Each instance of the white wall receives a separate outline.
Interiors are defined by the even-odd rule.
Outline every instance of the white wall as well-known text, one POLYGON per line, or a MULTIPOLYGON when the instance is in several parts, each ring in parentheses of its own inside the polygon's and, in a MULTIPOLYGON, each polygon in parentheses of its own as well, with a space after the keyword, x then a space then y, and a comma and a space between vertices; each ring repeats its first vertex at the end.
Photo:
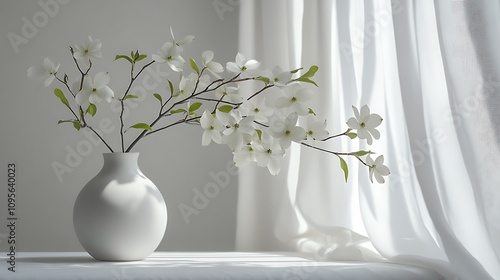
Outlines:
MULTIPOLYGON (((17 220, 16 237, 19 251, 78 251, 82 249, 75 236, 72 223, 72 208, 78 192, 98 171, 102 164, 102 153, 107 151, 102 144, 93 146, 90 154, 82 157, 82 161, 73 168, 66 163, 68 152, 89 143, 86 137, 68 125, 56 125, 58 120, 71 117, 53 94, 52 87, 43 88, 41 84, 26 77, 26 71, 30 66, 42 63, 44 56, 61 62, 60 73, 66 72, 76 78, 68 46, 81 42, 89 35, 102 41, 103 58, 94 65, 96 71, 108 70, 111 74, 111 86, 117 94, 122 93, 128 80, 128 69, 123 61, 113 62, 114 55, 137 49, 146 54, 155 53, 165 41, 171 41, 169 27, 173 27, 177 38, 192 34, 197 38, 186 50, 186 57, 193 56, 199 62, 202 50, 210 49, 215 52, 215 60, 224 63, 233 60, 237 52, 238 8, 217 13, 212 1, 203 0, 175 1, 117 1, 40 0, 36 1, 1 1, 0 6, 0 223, 0 252, 7 249, 7 176, 7 164, 13 160, 17 165, 17 220), (54 161, 67 166, 73 171, 63 174, 61 183, 53 169, 54 161), (23 42, 16 46, 9 39, 9 33, 24 37, 23 42), (38 24, 37 30, 22 29, 26 24, 24 19, 38 24), (42 7, 44 3, 53 3, 49 7, 54 13, 49 15, 42 7)), ((167 203, 169 218, 166 235, 158 250, 234 250, 237 180, 236 176, 231 176, 229 185, 197 215, 192 215, 187 225, 179 210, 180 202, 192 206, 193 188, 202 189, 205 184, 215 181, 208 173, 224 171, 232 158, 226 147, 212 145, 208 147, 201 147, 201 131, 200 127, 182 126, 146 139, 135 148, 140 152, 140 168, 160 189, 167 203)), ((125 120, 130 124, 139 121, 150 121, 158 104, 150 92, 130 114, 150 117, 138 118, 131 116, 125 120)), ((96 117, 118 119, 107 104, 103 103, 96 117)), ((153 91, 167 94, 165 82, 153 91)), ((118 145, 118 138, 106 135, 114 145, 118 145)))

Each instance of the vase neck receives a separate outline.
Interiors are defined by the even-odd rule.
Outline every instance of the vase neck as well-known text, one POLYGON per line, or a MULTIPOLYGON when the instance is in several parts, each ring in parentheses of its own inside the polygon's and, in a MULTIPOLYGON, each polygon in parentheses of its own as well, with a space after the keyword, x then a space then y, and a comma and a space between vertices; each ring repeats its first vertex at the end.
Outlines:
POLYGON ((105 153, 103 154, 104 162, 104 167, 112 168, 125 169, 139 169, 138 165, 138 161, 139 153, 105 153))

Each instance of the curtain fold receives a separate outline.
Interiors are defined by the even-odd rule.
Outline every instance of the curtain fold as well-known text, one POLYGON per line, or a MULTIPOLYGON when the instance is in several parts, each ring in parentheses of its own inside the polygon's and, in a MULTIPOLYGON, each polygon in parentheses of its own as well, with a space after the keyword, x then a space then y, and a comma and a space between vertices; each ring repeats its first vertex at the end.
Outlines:
MULTIPOLYGON (((278 65, 289 69, 316 64, 320 69, 315 79, 319 85, 313 105, 317 114, 327 119, 330 133, 345 132, 345 122, 352 114, 351 106, 367 105, 385 119, 380 128, 382 137, 372 145, 341 139, 325 144, 327 149, 352 151, 362 149, 371 149, 384 155, 391 173, 384 185, 369 183, 367 170, 354 159, 348 159, 350 170, 349 181, 345 183, 336 157, 293 144, 278 176, 272 176, 265 170, 251 165, 240 169, 240 181, 236 246, 238 250, 286 250, 306 252, 318 260, 343 260, 390 261, 426 266, 436 270, 449 279, 500 279, 500 118, 499 75, 500 65, 499 42, 500 12, 499 3, 491 1, 411 1, 383 0, 361 1, 282 0, 268 1, 241 1, 240 12, 240 53, 263 62, 262 69, 278 65)), ((254 90, 248 86, 241 89, 243 93, 254 90)))

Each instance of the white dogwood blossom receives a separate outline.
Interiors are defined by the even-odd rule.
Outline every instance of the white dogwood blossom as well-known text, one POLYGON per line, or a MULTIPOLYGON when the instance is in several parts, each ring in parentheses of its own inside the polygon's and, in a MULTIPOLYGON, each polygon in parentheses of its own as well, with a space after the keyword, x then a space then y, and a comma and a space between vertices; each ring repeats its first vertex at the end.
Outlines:
POLYGON ((273 118, 270 123, 271 134, 274 138, 278 139, 280 145, 284 150, 290 147, 292 141, 296 142, 300 142, 306 138, 306 132, 301 126, 296 126, 298 118, 298 115, 295 113, 291 113, 283 120, 279 117, 273 118))
POLYGON ((292 77, 292 73, 289 71, 283 71, 281 67, 277 66, 271 71, 269 70, 264 71, 262 75, 263 76, 269 79, 269 83, 278 87, 282 87, 286 86, 288 82, 290 82, 292 77))
POLYGON ((360 111, 353 106, 354 116, 347 121, 349 129, 329 137, 326 120, 317 117, 310 105, 316 83, 313 78, 320 67, 312 65, 307 69, 299 67, 291 71, 284 71, 279 65, 263 71, 259 69, 261 63, 254 59, 248 59, 240 53, 236 54, 235 61, 224 64, 214 61, 214 51, 203 50, 199 64, 193 58, 189 59, 189 67, 185 67, 186 62, 182 56, 185 47, 195 39, 191 34, 177 41, 170 27, 172 39, 161 46, 157 53, 150 56, 133 49, 130 54, 116 54, 115 60, 128 61, 129 80, 122 90, 121 98, 117 98, 111 107, 118 108, 120 150, 113 149, 106 140, 107 135, 101 134, 90 126, 92 118, 97 118, 98 103, 103 100, 110 102, 114 100, 114 91, 108 86, 110 79, 108 72, 93 74, 94 66, 93 59, 101 58, 101 42, 89 36, 84 43, 70 48, 71 58, 76 67, 77 78, 58 74, 59 65, 45 57, 43 65, 30 67, 27 72, 28 77, 42 81, 46 87, 55 81, 61 84, 53 93, 70 112, 70 117, 59 120, 58 124, 71 123, 76 130, 90 129, 106 146, 110 152, 129 152, 143 138, 181 124, 200 125, 203 130, 201 145, 206 146, 212 143, 227 145, 231 149, 236 166, 241 167, 253 162, 262 167, 267 167, 273 176, 280 172, 280 158, 284 157, 292 142, 337 156, 346 181, 348 177, 348 165, 344 158, 353 156, 368 168, 370 181, 384 182, 384 176, 389 175, 389 169, 383 164, 384 160, 382 155, 373 160, 370 156, 372 150, 344 151, 331 150, 321 143, 338 137, 366 139, 369 145, 381 136, 377 128, 383 120, 378 114, 371 114, 367 105, 363 106, 360 111), (124 118, 150 94, 156 99, 155 104, 144 118, 124 118), (167 72, 152 72, 150 67, 155 64, 159 68, 161 63, 168 63, 167 72), (153 86, 151 79, 143 74, 148 72, 153 76, 159 86, 153 86), (130 133, 124 137, 128 129, 139 129, 139 134, 130 133), (134 124, 128 122, 135 119, 142 121, 134 124), (87 68, 81 67, 85 63, 87 68))
POLYGON ((76 44, 73 50, 73 55, 75 59, 83 59, 86 63, 90 59, 102 59, 101 48, 102 45, 99 39, 93 39, 91 38, 93 37, 89 36, 88 37, 84 44, 76 44))
POLYGON ((93 79, 89 77, 84 80, 82 90, 76 94, 75 100, 78 105, 83 106, 89 102, 93 104, 97 104, 104 99, 110 103, 114 96, 114 92, 107 85, 110 79, 108 72, 101 72, 96 75, 93 79))
POLYGON ((213 52, 209 50, 207 50, 202 53, 202 62, 205 68, 207 69, 218 78, 221 77, 216 73, 220 73, 224 71, 223 67, 220 63, 212 61, 214 56, 213 52))
POLYGON ((306 132, 306 136, 307 140, 319 140, 324 139, 329 136, 327 135, 329 134, 327 130, 326 129, 326 124, 327 126, 326 120, 317 120, 317 117, 313 115, 308 115, 306 121, 304 128, 306 132))
POLYGON ((265 98, 261 98, 260 100, 256 101, 253 99, 244 101, 241 107, 244 112, 250 116, 253 116, 257 122, 267 122, 269 117, 273 115, 274 111, 266 105, 266 103, 265 98))
POLYGON ((171 42, 166 42, 157 53, 152 55, 152 59, 160 63, 167 63, 173 71, 182 72, 185 64, 185 60, 181 55, 183 49, 179 47, 171 42))
POLYGON ((241 53, 238 53, 235 58, 235 62, 229 62, 226 64, 226 68, 229 72, 236 73, 241 73, 241 77, 244 77, 257 76, 258 70, 259 65, 260 67, 260 62, 257 61, 253 59, 247 60, 246 59, 241 53))
POLYGON ((276 101, 276 107, 280 109, 284 109, 285 112, 290 113, 294 112, 301 116, 309 114, 309 109, 307 106, 307 102, 312 99, 312 93, 309 89, 301 87, 299 84, 294 84, 285 88, 283 92, 283 96, 278 98, 276 101))
POLYGON ((254 117, 242 117, 240 111, 233 111, 228 114, 221 113, 216 116, 226 128, 223 132, 223 143, 227 144, 232 151, 236 150, 244 144, 243 141, 244 137, 243 134, 251 134, 255 132, 255 129, 253 125, 254 117))
POLYGON ((282 147, 278 142, 278 139, 276 139, 267 134, 263 133, 261 141, 256 141, 254 146, 255 154, 255 159, 258 166, 263 167, 267 167, 269 171, 272 175, 277 175, 280 171, 281 168, 280 163, 280 159, 285 155, 285 151, 282 147))
POLYGON ((216 89, 214 93, 217 100, 229 101, 230 102, 237 103, 242 101, 243 97, 237 92, 238 88, 226 85, 222 85, 216 89))
POLYGON ((369 156, 371 155, 367 155, 366 162, 366 163, 369 167, 369 177, 371 182, 373 183, 373 177, 375 177, 376 181, 381 184, 385 182, 385 180, 382 176, 388 176, 390 173, 389 169, 387 166, 383 165, 384 161, 384 157, 383 155, 379 156, 375 159, 375 161, 369 156))
POLYGON ((60 66, 59 62, 56 64, 49 59, 45 57, 43 65, 35 66, 30 67, 27 72, 28 77, 43 82, 45 87, 49 86, 54 80, 56 78, 56 74, 60 66))
POLYGON ((370 110, 368 106, 364 105, 361 109, 360 113, 357 108, 353 106, 352 107, 355 117, 348 118, 347 124, 350 128, 356 130, 357 134, 360 139, 366 139, 368 144, 371 145, 373 141, 372 136, 376 139, 380 139, 380 132, 374 128, 379 126, 383 120, 381 116, 377 114, 370 114, 370 110))
POLYGON ((205 146, 209 145, 212 140, 217 144, 221 144, 222 139, 221 132, 224 128, 224 127, 220 121, 207 110, 205 110, 200 120, 200 124, 204 131, 202 138, 202 145, 205 146))

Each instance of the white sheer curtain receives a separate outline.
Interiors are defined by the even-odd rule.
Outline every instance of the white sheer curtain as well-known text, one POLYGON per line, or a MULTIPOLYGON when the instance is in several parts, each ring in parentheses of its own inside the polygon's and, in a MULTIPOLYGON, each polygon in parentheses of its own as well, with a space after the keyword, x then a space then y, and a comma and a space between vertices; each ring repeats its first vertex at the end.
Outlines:
POLYGON ((237 238, 237 250, 286 250, 306 252, 319 260, 386 260, 431 267, 450 279, 500 279, 500 51, 500 9, 498 1, 451 1, 329 0, 275 0, 271 1, 240 1, 240 53, 264 62, 263 68, 279 65, 289 69, 315 64, 319 66, 315 104, 316 112, 329 120, 328 130, 333 133, 346 130, 345 120, 352 115, 351 107, 366 104, 385 119, 381 127, 382 138, 372 145, 341 140, 329 144, 328 148, 338 150, 372 149, 384 155, 392 173, 384 185, 370 184, 366 169, 354 160, 349 160, 350 180, 345 184, 336 157, 295 145, 284 162, 279 176, 268 175, 267 170, 251 166, 240 170, 240 181, 237 238))

